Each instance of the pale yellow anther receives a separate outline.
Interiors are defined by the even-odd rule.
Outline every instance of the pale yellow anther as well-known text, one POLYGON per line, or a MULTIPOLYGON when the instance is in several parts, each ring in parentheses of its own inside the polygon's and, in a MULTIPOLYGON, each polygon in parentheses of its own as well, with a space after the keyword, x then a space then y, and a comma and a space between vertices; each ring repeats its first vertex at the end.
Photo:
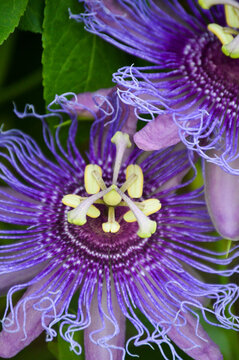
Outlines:
POLYGON ((77 195, 73 194, 67 194, 69 195, 65 195, 62 199, 62 203, 67 206, 69 206, 75 208, 79 205, 81 201, 81 197, 77 195))
POLYGON ((144 178, 142 170, 140 166, 135 164, 132 164, 128 166, 126 170, 126 182, 132 175, 136 175, 137 178, 136 179, 132 184, 132 185, 128 187, 128 193, 131 198, 139 198, 142 196, 143 190, 143 186, 144 178))
POLYGON ((95 173, 97 173, 101 179, 102 175, 102 171, 101 167, 95 164, 90 164, 86 166, 84 174, 84 179, 85 189, 88 194, 95 194, 99 192, 100 190, 100 186, 99 182, 94 174, 95 173))
POLYGON ((207 0, 198 0, 198 4, 204 9, 208 10, 213 4, 213 1, 207 0))
MULTIPOLYGON (((143 213, 147 216, 151 215, 155 213, 161 209, 161 204, 158 199, 149 199, 140 203, 140 208, 143 213)), ((133 222, 137 221, 137 220, 133 212, 131 211, 129 211, 125 213, 123 217, 126 222, 133 222)))
POLYGON ((234 28, 239 28, 239 10, 234 7, 229 5, 225 5, 225 13, 227 25, 234 28))
POLYGON ((112 190, 105 195, 104 195, 103 199, 106 205, 111 206, 117 206, 120 202, 121 201, 121 197, 115 189, 118 187, 114 185, 112 185, 111 188, 112 190))
MULTIPOLYGON (((68 194, 63 197, 62 202, 64 205, 69 206, 73 208, 76 208, 81 202, 84 198, 74 194, 68 194)), ((92 218, 96 218, 100 216, 100 212, 98 208, 97 208, 93 205, 91 205, 88 210, 86 215, 92 218)))
POLYGON ((114 233, 118 232, 120 228, 120 227, 119 223, 115 221, 114 223, 107 222, 102 224, 102 227, 103 231, 109 233, 109 232, 114 233))
POLYGON ((228 31, 228 29, 221 26, 213 23, 208 25, 208 30, 212 32, 213 34, 217 36, 217 37, 223 45, 230 43, 233 39, 233 37, 228 31))
POLYGON ((108 232, 115 233, 119 231, 120 227, 119 223, 115 221, 115 209, 113 207, 109 207, 108 210, 108 222, 102 224, 102 228, 104 232, 108 232))
POLYGON ((121 144, 119 143, 124 143, 127 148, 130 148, 132 144, 129 138, 129 135, 126 133, 120 132, 122 131, 117 131, 113 137, 111 138, 111 142, 115 144, 116 145, 121 144))

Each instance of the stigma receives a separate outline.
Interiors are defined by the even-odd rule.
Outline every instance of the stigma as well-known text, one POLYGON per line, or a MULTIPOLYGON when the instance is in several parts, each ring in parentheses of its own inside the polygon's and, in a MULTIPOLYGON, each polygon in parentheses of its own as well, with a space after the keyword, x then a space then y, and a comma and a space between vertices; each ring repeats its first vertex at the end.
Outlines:
POLYGON ((227 56, 234 58, 239 58, 239 2, 232 0, 199 0, 199 5, 204 9, 208 9, 214 5, 224 5, 225 14, 226 22, 228 26, 227 27, 223 27, 215 23, 208 24, 208 30, 214 34, 218 38, 222 44, 222 52, 227 56))
POLYGON ((124 221, 129 223, 134 222, 138 222, 138 230, 137 235, 142 238, 148 238, 156 231, 157 223, 148 217, 160 210, 161 204, 158 199, 148 199, 140 201, 143 195, 144 176, 141 167, 137 164, 131 164, 126 168, 125 177, 125 181, 120 187, 118 184, 118 177, 126 150, 132 146, 128 134, 123 132, 117 131, 110 141, 116 146, 116 153, 113 171, 113 175, 111 184, 107 186, 103 178, 103 172, 101 167, 96 164, 90 164, 85 167, 84 176, 84 183, 85 191, 89 196, 83 197, 73 194, 66 194, 62 199, 63 204, 72 208, 67 214, 67 218, 69 223, 80 226, 84 225, 87 221, 87 217, 95 218, 99 217, 101 213, 96 205, 104 205, 107 209, 108 216, 107 221, 102 223, 102 230, 106 233, 115 233, 119 232, 121 226, 121 222, 124 221), (117 207, 126 208, 124 215, 117 219, 115 210, 117 207))

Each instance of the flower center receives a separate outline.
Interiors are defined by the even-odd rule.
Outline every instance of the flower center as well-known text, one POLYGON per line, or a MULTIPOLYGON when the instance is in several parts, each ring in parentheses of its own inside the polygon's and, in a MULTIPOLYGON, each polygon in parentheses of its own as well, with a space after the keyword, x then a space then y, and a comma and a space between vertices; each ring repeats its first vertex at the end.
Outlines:
POLYGON ((217 24, 213 23, 209 24, 208 27, 209 31, 216 35, 222 44, 222 52, 226 55, 232 58, 239 58, 239 3, 233 0, 199 0, 199 4, 202 8, 207 9, 214 5, 224 4, 224 7, 227 27, 223 27, 217 24))
POLYGON ((113 171, 113 178, 110 186, 106 186, 102 176, 102 171, 101 167, 95 164, 90 164, 86 166, 84 174, 84 182, 86 193, 92 196, 83 197, 73 194, 67 194, 62 198, 62 203, 75 209, 68 211, 68 222, 80 226, 84 225, 87 221, 87 217, 96 218, 100 216, 100 211, 95 205, 102 204, 108 208, 108 221, 101 224, 104 232, 118 233, 121 224, 115 219, 115 207, 127 207, 130 209, 123 216, 124 221, 129 222, 138 222, 139 227, 137 235, 143 238, 150 237, 156 230, 156 222, 149 219, 148 216, 160 210, 161 205, 158 199, 149 199, 142 201, 138 201, 132 200, 141 198, 143 193, 143 188, 144 178, 142 170, 140 166, 136 164, 129 165, 126 170, 125 182, 119 187, 117 184, 118 177, 124 155, 127 148, 131 147, 131 143, 128 134, 119 131, 110 139, 116 145, 116 154, 113 171), (126 195, 126 190, 129 195, 126 195))

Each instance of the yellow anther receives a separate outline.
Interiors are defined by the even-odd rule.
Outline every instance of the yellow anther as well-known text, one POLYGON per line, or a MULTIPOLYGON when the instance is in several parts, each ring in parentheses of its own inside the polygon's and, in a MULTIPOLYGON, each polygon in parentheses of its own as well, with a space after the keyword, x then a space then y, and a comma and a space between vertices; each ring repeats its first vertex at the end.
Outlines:
POLYGON ((95 194, 99 192, 100 191, 100 187, 99 180, 98 182, 95 175, 94 177, 94 173, 97 173, 102 180, 102 170, 100 166, 94 164, 90 164, 86 166, 84 174, 84 180, 86 192, 89 194, 95 194))
POLYGON ((238 59, 239 57, 239 35, 233 39, 233 41, 228 44, 223 45, 222 47, 222 51, 225 55, 230 57, 234 59, 238 59))
MULTIPOLYGON (((158 199, 149 199, 140 203, 140 208, 143 213, 147 216, 148 216, 155 213, 161 209, 161 204, 158 199)), ((137 221, 137 220, 133 212, 131 211, 129 211, 125 213, 123 217, 126 222, 133 222, 137 221)))
POLYGON ((200 6, 204 9, 208 10, 213 4, 213 2, 209 0, 210 1, 206 0, 198 0, 198 2, 199 6, 200 6))
POLYGON ((97 208, 93 205, 91 205, 87 212, 87 216, 91 217, 92 218, 96 218, 100 216, 100 212, 98 208, 97 208))
POLYGON ((213 34, 217 36, 217 37, 223 45, 230 43, 233 39, 233 37, 228 31, 228 29, 221 26, 213 23, 208 25, 208 30, 212 32, 213 34))
POLYGON ((132 144, 131 143, 130 138, 129 140, 129 135, 126 133, 120 132, 122 131, 117 131, 113 137, 111 138, 111 142, 115 144, 117 146, 119 144, 123 142, 126 146, 128 148, 130 148, 132 144))
MULTIPOLYGON (((63 197, 62 202, 64 205, 69 206, 73 208, 76 208, 81 202, 84 198, 74 194, 68 194, 63 197)), ((91 205, 88 210, 86 215, 92 218, 96 218, 100 216, 100 212, 98 208, 97 208, 93 205, 91 205)))
POLYGON ((67 206, 69 206, 75 208, 79 205, 81 201, 81 197, 77 195, 73 194, 67 194, 69 195, 65 195, 62 199, 62 203, 67 206))
POLYGON ((104 195, 103 199, 106 205, 111 206, 117 206, 120 202, 121 201, 121 197, 115 189, 118 187, 114 185, 112 185, 111 188, 112 190, 105 195, 104 195))
POLYGON ((234 7, 229 5, 225 5, 225 13, 227 25, 231 27, 238 28, 239 28, 239 10, 234 7))
POLYGON ((136 179, 128 189, 128 193, 131 198, 139 198, 142 196, 143 190, 143 185, 144 179, 142 170, 140 166, 135 164, 132 164, 128 166, 126 170, 126 182, 132 175, 136 175, 137 177, 136 179))
POLYGON ((119 231, 120 227, 119 223, 115 221, 114 223, 107 222, 102 224, 102 228, 104 232, 108 232, 115 233, 119 231))
POLYGON ((102 224, 102 228, 104 232, 108 232, 115 233, 119 231, 120 227, 119 223, 115 221, 115 209, 113 207, 109 207, 108 212, 108 222, 102 224))

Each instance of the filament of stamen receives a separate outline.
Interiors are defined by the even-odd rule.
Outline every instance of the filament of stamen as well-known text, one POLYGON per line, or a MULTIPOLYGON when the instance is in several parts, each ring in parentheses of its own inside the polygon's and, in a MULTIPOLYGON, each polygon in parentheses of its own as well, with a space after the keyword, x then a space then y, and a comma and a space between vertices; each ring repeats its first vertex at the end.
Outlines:
POLYGON ((99 174, 101 173, 95 170, 91 172, 93 173, 92 174, 94 177, 99 186, 100 186, 101 190, 105 190, 107 188, 103 179, 102 178, 102 174, 99 174))
POLYGON ((124 192, 136 181, 137 177, 137 175, 135 174, 134 174, 130 175, 130 176, 120 188, 121 191, 124 192))

